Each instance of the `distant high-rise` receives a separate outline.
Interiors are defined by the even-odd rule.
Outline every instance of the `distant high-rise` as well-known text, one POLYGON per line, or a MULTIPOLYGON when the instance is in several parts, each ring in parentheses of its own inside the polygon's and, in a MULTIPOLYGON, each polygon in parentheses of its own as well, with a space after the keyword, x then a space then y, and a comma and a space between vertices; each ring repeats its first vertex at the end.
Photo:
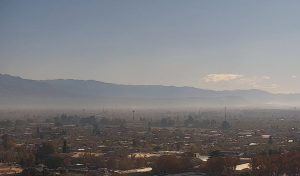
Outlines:
POLYGON ((135 110, 132 110, 132 118, 134 122, 135 119, 135 110))
POLYGON ((224 120, 227 121, 227 107, 225 105, 224 114, 224 120))

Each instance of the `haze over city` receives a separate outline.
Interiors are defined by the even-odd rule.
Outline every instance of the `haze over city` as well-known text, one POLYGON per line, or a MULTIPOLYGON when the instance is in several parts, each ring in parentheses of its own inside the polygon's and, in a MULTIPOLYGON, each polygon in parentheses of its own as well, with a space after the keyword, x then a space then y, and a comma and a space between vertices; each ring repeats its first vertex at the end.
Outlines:
POLYGON ((11 176, 300 176, 300 49, 300 1, 292 0, 252 1, 232 0, 57 0, 0 0, 0 175, 11 176))

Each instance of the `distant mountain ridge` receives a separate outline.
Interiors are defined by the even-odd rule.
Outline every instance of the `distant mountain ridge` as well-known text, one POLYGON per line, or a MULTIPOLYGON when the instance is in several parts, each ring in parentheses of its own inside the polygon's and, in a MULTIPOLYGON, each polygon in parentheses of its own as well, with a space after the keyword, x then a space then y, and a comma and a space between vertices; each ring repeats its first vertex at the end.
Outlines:
POLYGON ((63 107, 118 106, 151 106, 155 107, 168 106, 172 107, 189 106, 216 106, 231 105, 235 106, 260 105, 269 104, 273 102, 294 103, 300 100, 300 94, 273 94, 265 91, 253 89, 251 90, 234 90, 218 91, 202 89, 190 87, 182 87, 155 85, 125 85, 109 83, 91 80, 58 79, 56 80, 32 80, 4 74, 0 74, 0 107, 7 107, 14 106, 21 107, 28 106, 59 107, 63 107))

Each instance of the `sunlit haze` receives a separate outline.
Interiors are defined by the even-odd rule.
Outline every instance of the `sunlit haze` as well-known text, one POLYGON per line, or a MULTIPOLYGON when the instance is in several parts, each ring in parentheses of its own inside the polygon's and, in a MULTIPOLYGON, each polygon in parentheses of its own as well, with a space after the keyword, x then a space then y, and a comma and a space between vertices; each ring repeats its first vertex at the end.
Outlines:
POLYGON ((300 176, 300 1, 294 0, 0 0, 0 175, 15 176, 176 176, 300 176))

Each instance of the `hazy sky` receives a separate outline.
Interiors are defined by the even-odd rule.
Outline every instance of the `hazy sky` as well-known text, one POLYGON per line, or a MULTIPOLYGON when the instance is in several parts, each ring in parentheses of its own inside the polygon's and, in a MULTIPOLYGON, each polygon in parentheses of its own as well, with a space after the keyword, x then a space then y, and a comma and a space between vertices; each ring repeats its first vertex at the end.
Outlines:
POLYGON ((273 92, 300 92, 300 0, 253 0, 249 1, 239 0, 152 0, 109 0, 105 1, 79 0, 51 0, 47 1, 39 0, 35 1, 27 0, 0 0, 0 73, 10 74, 33 79, 49 79, 60 78, 91 79, 115 83, 134 84, 156 84, 197 87, 221 90, 226 89, 261 89, 273 92))

